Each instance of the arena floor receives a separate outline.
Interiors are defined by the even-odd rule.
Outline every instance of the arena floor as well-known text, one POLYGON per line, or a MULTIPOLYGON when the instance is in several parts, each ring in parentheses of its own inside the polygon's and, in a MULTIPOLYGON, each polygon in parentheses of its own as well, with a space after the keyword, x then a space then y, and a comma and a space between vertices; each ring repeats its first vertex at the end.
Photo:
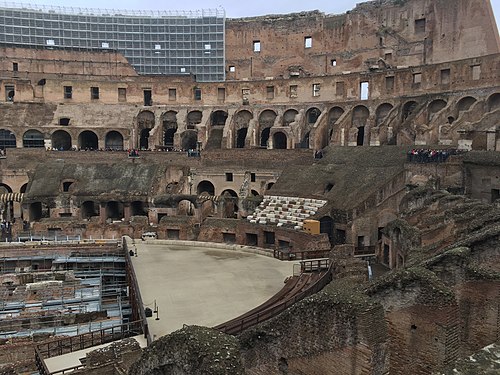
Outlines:
POLYGON ((153 309, 156 300, 160 320, 155 320, 156 314, 147 320, 153 340, 181 328, 184 324, 193 325, 214 326, 240 315, 265 301, 282 288, 286 277, 293 274, 293 263, 280 261, 273 258, 245 251, 224 249, 213 247, 196 247, 192 246, 159 244, 160 241, 149 241, 145 242, 138 240, 136 244, 138 256, 132 258, 144 305, 153 309))

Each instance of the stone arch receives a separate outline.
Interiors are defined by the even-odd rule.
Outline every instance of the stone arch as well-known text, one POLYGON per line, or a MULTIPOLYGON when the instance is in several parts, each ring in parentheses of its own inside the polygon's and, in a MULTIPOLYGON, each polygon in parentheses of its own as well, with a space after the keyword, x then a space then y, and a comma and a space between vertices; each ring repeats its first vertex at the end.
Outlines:
POLYGON ((15 148, 16 146, 16 137, 14 133, 12 131, 4 129, 0 129, 0 149, 11 148, 15 148))
POLYGON ((357 128, 364 127, 367 125, 370 114, 368 108, 362 105, 357 105, 359 106, 354 107, 352 114, 352 126, 357 128))
POLYGON ((468 111, 471 107, 477 100, 474 97, 468 96, 460 99, 457 103, 457 108, 458 112, 468 111))
POLYGON ((12 188, 8 185, 4 183, 0 183, 0 194, 8 193, 12 193, 13 192, 12 188))
POLYGON ((218 110, 211 113, 211 125, 214 126, 224 126, 226 122, 228 115, 228 113, 226 111, 222 110, 218 110))
POLYGON ((252 113, 246 110, 243 110, 238 112, 235 116, 234 121, 234 125, 235 135, 234 144, 236 148, 244 148, 248 131, 249 124, 253 117, 252 113))
POLYGON ((20 188, 20 193, 25 193, 27 189, 28 183, 23 184, 20 188))
POLYGON ((51 135, 52 148, 59 150, 66 151, 71 149, 72 145, 72 140, 71 135, 67 132, 63 130, 57 130, 51 135))
POLYGON ((418 105, 419 104, 415 101, 408 101, 403 105, 402 114, 402 121, 405 121, 408 117, 412 115, 418 105))
POLYGON ((190 200, 186 199, 182 199, 177 202, 177 215, 182 216, 194 216, 194 213, 195 209, 194 205, 190 200))
POLYGON ((259 118, 259 143, 260 147, 267 147, 270 135, 270 127, 274 126, 275 120, 277 116, 276 112, 271 110, 267 109, 260 113, 259 118))
POLYGON ((198 138, 198 134, 197 131, 193 130, 187 130, 181 134, 181 148, 184 150, 193 150, 197 149, 198 138))
POLYGON ((384 103, 380 105, 379 105, 376 110, 376 125, 377 127, 381 125, 388 115, 393 108, 393 105, 389 103, 384 103))
POLYGON ((266 191, 270 190, 273 186, 274 186, 275 182, 271 182, 267 183, 266 187, 266 191))
POLYGON ((251 196, 258 196, 261 194, 257 191, 252 189, 250 192, 251 196))
POLYGON ((224 189, 226 190, 222 191, 221 195, 224 199, 224 205, 225 217, 232 218, 236 218, 239 210, 238 203, 238 195, 234 190, 230 189, 224 189))
POLYGON ((285 133, 283 132, 277 132, 273 134, 273 148, 276 149, 287 149, 287 137, 285 133))
POLYGON ((238 194, 234 190, 230 189, 224 189, 220 195, 223 197, 225 197, 238 198, 238 194))
POLYGON ((187 116, 187 129, 195 129, 195 126, 201 123, 203 115, 201 111, 197 110, 193 110, 195 111, 190 111, 187 116))
POLYGON ((283 113, 283 126, 288 126, 295 121, 296 116, 298 115, 298 111, 294 109, 289 109, 283 113))
POLYGON ((431 115, 435 114, 439 112, 447 106, 447 101, 446 101, 442 99, 436 99, 429 103, 428 108, 429 114, 431 115))
POLYGON ((334 131, 335 125, 340 118, 344 113, 345 112, 343 108, 337 106, 333 106, 329 111, 328 116, 328 138, 331 139, 334 131))
POLYGON ((203 193, 206 193, 212 196, 215 195, 215 188, 212 182, 207 180, 202 180, 204 181, 200 181, 197 187, 197 194, 199 195, 203 193))
POLYGON ((130 205, 130 212, 131 216, 148 216, 148 205, 146 202, 140 201, 132 201, 130 205))
POLYGON ((177 112, 173 111, 168 111, 162 115, 161 119, 163 127, 163 145, 169 147, 173 147, 174 143, 174 137, 176 132, 178 128, 177 117, 177 112))
POLYGON ((124 218, 124 210, 123 203, 116 201, 108 201, 105 208, 106 210, 106 217, 109 219, 116 220, 120 220, 124 218))
POLYGON ((487 111, 490 112, 500 108, 500 93, 493 93, 487 100, 487 111))
POLYGON ((320 116, 321 114, 321 110, 316 107, 310 107, 306 112, 306 122, 310 125, 311 125, 315 124, 317 120, 320 116))
POLYGON ((155 116, 153 112, 145 110, 147 111, 141 111, 137 117, 137 125, 139 140, 138 145, 139 143, 139 148, 145 150, 149 149, 149 134, 150 130, 154 128, 155 124, 155 116))
POLYGON ((81 214, 81 218, 84 219, 89 219, 93 217, 99 216, 100 206, 98 202, 90 201, 84 201, 81 206, 80 212, 81 214))
POLYGON ((41 148, 45 146, 44 137, 44 136, 40 131, 33 129, 29 129, 31 130, 26 131, 23 136, 23 147, 26 148, 41 148))
POLYGON ((78 137, 78 145, 80 149, 89 150, 97 150, 98 148, 98 137, 94 132, 89 130, 84 130, 86 131, 81 132, 78 137))
POLYGON ((105 147, 108 151, 109 150, 119 151, 124 149, 124 142, 123 137, 121 133, 117 131, 110 131, 106 134, 105 139, 105 147))

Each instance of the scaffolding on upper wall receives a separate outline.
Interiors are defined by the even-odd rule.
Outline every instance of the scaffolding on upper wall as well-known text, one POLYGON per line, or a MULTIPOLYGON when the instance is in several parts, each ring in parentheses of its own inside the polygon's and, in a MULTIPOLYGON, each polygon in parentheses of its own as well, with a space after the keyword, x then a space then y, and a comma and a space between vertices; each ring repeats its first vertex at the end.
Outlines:
POLYGON ((225 80, 225 58, 224 54, 225 32, 225 12, 222 8, 192 11, 128 11, 104 9, 57 7, 15 3, 0 3, 0 44, 6 45, 53 49, 57 48, 96 51, 117 51, 123 54, 139 74, 158 75, 172 75, 193 74, 199 82, 221 81, 225 80))

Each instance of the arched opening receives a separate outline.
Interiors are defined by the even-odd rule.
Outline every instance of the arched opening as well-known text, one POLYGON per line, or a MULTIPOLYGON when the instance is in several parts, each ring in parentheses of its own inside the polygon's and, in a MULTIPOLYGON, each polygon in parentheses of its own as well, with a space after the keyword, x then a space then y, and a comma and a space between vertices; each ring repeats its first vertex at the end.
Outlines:
POLYGON ((194 216, 194 206, 192 202, 188 200, 182 200, 178 202, 177 211, 177 215, 182 216, 194 216))
POLYGON ((141 150, 148 150, 149 148, 149 141, 150 129, 143 129, 140 134, 140 138, 139 147, 141 150))
POLYGON ((184 132, 183 132, 181 136, 181 148, 184 150, 196 150, 197 148, 198 135, 196 131, 192 130, 188 130, 184 132))
POLYGON ((149 149, 149 131, 154 128, 155 124, 155 115, 150 111, 143 111, 138 114, 137 120, 137 125, 139 140, 139 147, 141 150, 145 150, 149 149))
POLYGON ((377 127, 381 125, 382 123, 386 118, 392 109, 393 107, 391 104, 387 103, 383 103, 377 108, 376 113, 376 125, 377 127))
POLYGON ((274 111, 270 110, 264 110, 259 116, 259 128, 262 129, 266 128, 270 128, 274 125, 277 115, 274 111))
POLYGON ((360 126, 359 128, 358 126, 357 137, 357 146, 363 146, 364 144, 365 131, 365 127, 364 126, 360 126))
POLYGON ((465 97, 459 100, 457 104, 457 108, 459 112, 468 111, 471 107, 477 100, 475 98, 468 96, 470 97, 465 97))
POLYGON ((78 140, 79 148, 83 150, 97 150, 98 148, 98 139, 97 135, 93 132, 88 130, 81 133, 80 134, 78 140))
POLYGON ((441 99, 436 99, 431 102, 428 107, 429 117, 430 118, 432 118, 433 115, 439 112, 447 106, 447 102, 445 100, 441 99))
POLYGON ((283 116, 283 126, 288 126, 295 121, 296 116, 298 115, 298 111, 294 109, 290 109, 286 111, 285 112, 283 116))
POLYGON ((131 212, 131 216, 148 216, 148 212, 147 203, 140 201, 133 201, 130 206, 131 212))
POLYGON ((248 130, 248 128, 242 128, 237 131, 236 148, 244 148, 245 146, 245 141, 247 136, 248 130))
POLYGON ((216 111, 211 114, 211 125, 214 126, 224 126, 226 122, 228 116, 227 112, 220 110, 216 111))
POLYGON ((306 111, 306 115, 307 123, 312 125, 313 123, 314 125, 321 114, 321 112, 318 108, 314 107, 311 108, 306 111))
POLYGON ((333 134, 334 126, 340 118, 343 115, 344 111, 341 107, 332 107, 329 112, 328 117, 328 130, 329 138, 331 138, 333 134))
POLYGON ((260 129, 259 144, 261 148, 267 148, 270 135, 270 130, 274 125, 277 115, 274 111, 270 110, 264 110, 259 116, 259 131, 260 129))
POLYGON ((275 132, 273 136, 273 148, 276 149, 287 149, 287 136, 282 132, 275 132))
POLYGON ((416 108, 418 104, 418 103, 414 101, 410 101, 406 103, 405 103, 403 107, 402 114, 402 121, 405 121, 408 117, 412 115, 416 108))
POLYGON ((42 203, 40 202, 33 202, 35 203, 31 203, 29 207, 29 213, 30 221, 39 221, 41 218, 42 220, 43 214, 42 203))
POLYGON ((270 127, 266 127, 268 128, 264 128, 261 132, 260 139, 260 147, 267 148, 270 135, 270 127))
POLYGON ((187 118, 187 129, 195 129, 195 126, 201 123, 202 121, 202 112, 200 111, 192 111, 188 113, 187 118))
POLYGON ((266 186, 266 191, 270 190, 274 185, 274 182, 269 182, 266 186))
POLYGON ((23 147, 26 148, 41 148, 45 146, 43 134, 40 131, 32 129, 25 132, 23 136, 23 147))
POLYGON ((62 184, 62 191, 65 192, 70 192, 70 189, 71 187, 74 183, 74 181, 64 181, 62 184))
POLYGON ((328 235, 330 242, 333 242, 333 228, 334 224, 333 219, 329 216, 325 216, 321 218, 320 219, 320 233, 325 233, 328 235))
POLYGON ((234 190, 230 189, 226 189, 221 193, 221 197, 223 197, 224 201, 225 213, 225 217, 230 218, 236 218, 239 210, 238 205, 238 196, 236 192, 234 190))
POLYGON ((89 219, 93 217, 99 216, 99 203, 92 201, 84 201, 81 207, 81 218, 84 219, 89 219))
POLYGON ((173 111, 168 111, 162 116, 163 132, 163 145, 167 147, 173 147, 174 143, 174 136, 177 131, 178 127, 177 120, 177 113, 173 111))
POLYGON ((8 130, 2 129, 0 129, 0 149, 11 148, 15 148, 16 146, 16 138, 14 133, 8 130))
POLYGON ((52 148, 57 149, 55 150, 65 151, 70 150, 72 146, 72 142, 70 134, 65 131, 61 130, 58 130, 53 133, 51 138, 52 144, 52 148))
POLYGON ((108 201, 106 205, 106 216, 108 219, 115 220, 120 220, 125 217, 124 216, 123 204, 119 202, 115 201, 108 201))
POLYGON ((358 105, 360 106, 356 106, 353 110, 352 117, 352 125, 355 127, 365 127, 367 124, 368 119, 370 114, 368 108, 364 106, 358 105))
POLYGON ((197 187, 197 194, 199 195, 203 193, 206 193, 212 196, 215 195, 215 189, 214 185, 210 181, 204 180, 200 182, 197 187))
POLYGON ((123 136, 117 131, 111 131, 106 134, 105 141, 105 146, 106 150, 119 151, 123 150, 124 149, 123 144, 123 136))
POLYGON ((258 192, 255 190, 251 190, 251 196, 258 196, 260 195, 259 192, 258 192))
POLYGON ((237 113, 234 118, 234 125, 235 133, 234 148, 245 148, 245 142, 248 131, 249 124, 253 116, 249 111, 244 110, 237 113))
POLYGON ((495 93, 488 98, 487 103, 487 111, 490 112, 500 108, 500 93, 495 93))
POLYGON ((20 189, 20 193, 25 193, 27 189, 28 184, 26 183, 22 185, 20 189))

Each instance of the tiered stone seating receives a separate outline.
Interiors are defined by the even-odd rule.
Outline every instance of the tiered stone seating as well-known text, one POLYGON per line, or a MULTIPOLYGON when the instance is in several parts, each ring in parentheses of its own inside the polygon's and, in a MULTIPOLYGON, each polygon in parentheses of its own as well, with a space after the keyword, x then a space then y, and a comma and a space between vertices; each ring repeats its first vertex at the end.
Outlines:
POLYGON ((277 196, 266 196, 255 211, 253 215, 246 217, 251 223, 266 224, 274 224, 278 226, 292 226, 296 229, 302 229, 304 220, 313 215, 322 207, 326 204, 326 200, 308 198, 277 196))

